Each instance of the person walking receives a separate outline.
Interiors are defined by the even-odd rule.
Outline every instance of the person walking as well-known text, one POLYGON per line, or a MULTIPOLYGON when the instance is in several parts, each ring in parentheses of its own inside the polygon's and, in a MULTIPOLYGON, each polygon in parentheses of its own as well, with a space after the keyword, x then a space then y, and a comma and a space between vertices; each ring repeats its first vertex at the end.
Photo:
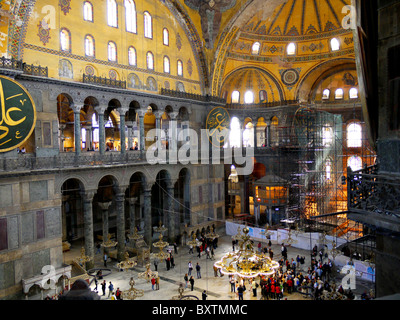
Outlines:
POLYGON ((105 296, 106 288, 106 281, 104 280, 101 284, 103 295, 104 296, 105 296))
POLYGON ((201 265, 200 267, 199 263, 196 264, 197 278, 200 279, 201 278, 201 274, 200 269, 201 271, 201 265))
POLYGON ((195 283, 193 276, 191 276, 189 280, 191 287, 191 291, 193 291, 194 287, 194 281, 195 283))
POLYGON ((252 285, 251 283, 253 292, 253 297, 257 297, 257 289, 258 285, 254 279, 253 278, 252 285))
POLYGON ((160 259, 156 258, 155 257, 154 262, 155 271, 157 271, 158 266, 159 262, 159 260, 160 259))
POLYGON ((155 287, 156 280, 154 276, 151 278, 152 290, 155 290, 154 285, 155 287))
POLYGON ((95 286, 94 290, 97 294, 98 290, 98 283, 97 276, 94 277, 95 286))

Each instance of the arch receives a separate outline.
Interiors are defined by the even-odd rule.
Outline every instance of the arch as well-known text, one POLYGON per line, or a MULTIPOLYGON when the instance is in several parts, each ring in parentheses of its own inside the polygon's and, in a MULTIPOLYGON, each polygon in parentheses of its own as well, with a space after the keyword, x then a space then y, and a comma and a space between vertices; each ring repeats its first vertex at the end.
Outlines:
POLYGON ((174 186, 174 192, 176 201, 174 207, 176 212, 179 214, 176 216, 175 225, 184 224, 190 224, 191 218, 191 203, 190 199, 191 189, 190 183, 191 179, 191 173, 189 169, 185 167, 180 170, 178 174, 178 178, 174 186))
POLYGON ((353 59, 343 58, 323 62, 310 69, 300 80, 297 87, 295 95, 296 99, 301 102, 309 102, 315 100, 316 90, 321 84, 325 79, 334 74, 346 70, 356 70, 356 65, 353 59))

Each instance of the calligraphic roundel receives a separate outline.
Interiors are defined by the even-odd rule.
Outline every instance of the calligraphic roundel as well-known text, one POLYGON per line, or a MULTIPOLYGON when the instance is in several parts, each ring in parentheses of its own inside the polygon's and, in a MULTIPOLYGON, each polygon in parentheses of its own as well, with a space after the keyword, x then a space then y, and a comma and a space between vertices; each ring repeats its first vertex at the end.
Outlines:
POLYGON ((22 145, 30 136, 35 128, 36 120, 36 111, 34 102, 30 94, 22 85, 10 78, 2 76, 0 76, 0 152, 4 152, 12 150, 22 145))
POLYGON ((207 117, 206 124, 206 128, 208 131, 209 139, 212 144, 219 147, 223 147, 225 140, 229 139, 230 117, 228 112, 225 108, 221 107, 214 107, 209 113, 207 117))

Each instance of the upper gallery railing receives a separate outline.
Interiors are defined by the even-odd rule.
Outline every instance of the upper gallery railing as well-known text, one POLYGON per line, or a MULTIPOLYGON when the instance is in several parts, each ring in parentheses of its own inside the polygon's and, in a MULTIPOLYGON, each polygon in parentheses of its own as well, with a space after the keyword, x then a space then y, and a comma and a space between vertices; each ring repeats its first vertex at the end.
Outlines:
POLYGON ((116 88, 126 89, 126 81, 118 80, 104 77, 100 77, 92 75, 89 75, 83 74, 83 83, 94 84, 98 85, 111 87, 116 88))
POLYGON ((161 88, 160 93, 161 95, 179 98, 182 98, 194 100, 205 102, 212 102, 225 104, 225 99, 215 96, 197 94, 174 90, 171 89, 161 88))
POLYGON ((387 215, 393 217, 400 218, 400 179, 398 176, 381 173, 378 174, 378 165, 373 165, 353 172, 349 167, 347 173, 348 206, 349 210, 354 209, 357 211, 364 211, 387 215))
POLYGON ((0 69, 12 70, 13 71, 20 72, 25 74, 37 76, 48 77, 48 67, 37 66, 32 64, 27 64, 19 60, 13 58, 9 58, 1 57, 0 60, 0 69))

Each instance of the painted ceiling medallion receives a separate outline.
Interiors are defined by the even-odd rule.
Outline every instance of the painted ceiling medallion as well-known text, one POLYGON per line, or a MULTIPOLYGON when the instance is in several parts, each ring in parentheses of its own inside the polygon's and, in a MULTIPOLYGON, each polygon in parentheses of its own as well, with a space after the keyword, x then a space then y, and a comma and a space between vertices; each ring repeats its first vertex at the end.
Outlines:
POLYGON ((293 69, 289 69, 282 72, 281 77, 282 81, 285 85, 290 86, 294 85, 299 79, 299 74, 297 70, 293 69))

